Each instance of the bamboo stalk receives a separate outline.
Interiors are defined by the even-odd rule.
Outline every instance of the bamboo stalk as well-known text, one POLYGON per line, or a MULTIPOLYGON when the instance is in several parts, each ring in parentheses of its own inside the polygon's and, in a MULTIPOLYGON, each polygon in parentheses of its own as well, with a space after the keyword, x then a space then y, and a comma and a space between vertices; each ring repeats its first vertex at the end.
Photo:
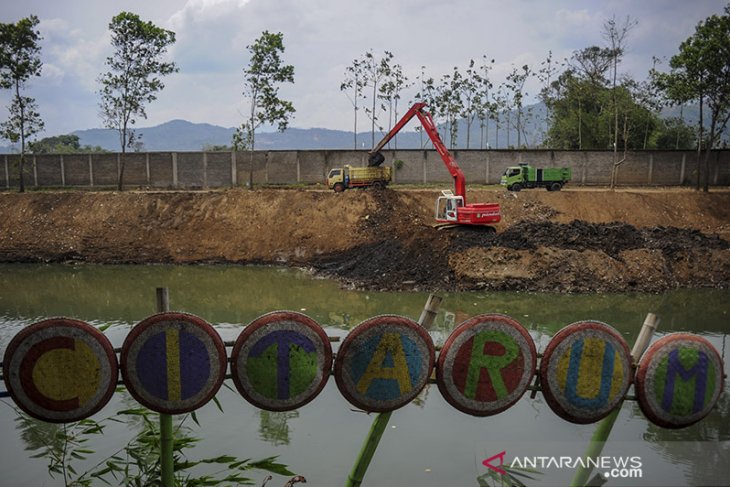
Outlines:
MULTIPOLYGON (((161 479, 163 487, 174 487, 174 469, 172 414, 159 414, 160 430, 160 453, 161 479)), ((157 288, 156 291, 157 312, 165 312, 169 311, 169 292, 168 288, 157 288)))
MULTIPOLYGON (((362 483, 366 472, 370 464, 391 416, 392 412, 377 413, 368 434, 363 444, 360 452, 346 483, 346 487, 359 487, 362 483)), ((420 317, 418 323, 422 326, 427 329, 432 326, 442 299, 439 295, 430 294, 428 298, 420 317)))
MULTIPOLYGON (((593 434, 590 442, 584 453, 583 458, 595 458, 601 455, 602 451, 619 414, 623 399, 610 414, 601 420, 593 434)), ((656 315, 649 313, 646 318, 632 349, 631 356, 634 364, 638 364, 640 358, 648 346, 655 331, 658 326, 659 321, 656 315)), ((593 470, 593 466, 587 465, 585 467, 581 466, 577 469, 571 483, 571 487, 584 487, 593 470)))

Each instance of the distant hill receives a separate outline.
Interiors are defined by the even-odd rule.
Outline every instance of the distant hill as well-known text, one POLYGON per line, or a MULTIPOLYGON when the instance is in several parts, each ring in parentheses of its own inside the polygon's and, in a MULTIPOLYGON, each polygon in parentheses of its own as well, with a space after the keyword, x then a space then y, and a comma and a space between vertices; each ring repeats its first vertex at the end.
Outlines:
MULTIPOLYGON (((199 151, 208 146, 230 146, 235 129, 204 123, 194 123, 184 120, 173 120, 156 126, 136 129, 136 133, 140 136, 144 151, 199 151)), ((303 129, 291 127, 282 133, 274 132, 256 133, 256 149, 261 150, 353 149, 354 144, 353 132, 318 128, 303 129)), ((478 119, 472 123, 468 146, 473 149, 486 148, 506 148, 518 145, 518 136, 513 126, 516 119, 516 113, 502 113, 499 126, 493 121, 489 121, 487 127, 481 127, 478 119)), ((546 129, 544 104, 540 103, 523 108, 525 126, 520 139, 521 144, 533 148, 542 142, 546 129)), ((110 151, 119 151, 119 139, 116 131, 107 129, 89 129, 72 132, 79 137, 80 145, 99 146, 110 151)), ((397 149, 417 149, 430 147, 427 135, 412 131, 405 131, 397 136, 397 149)), ((455 149, 467 148, 467 137, 466 122, 461 119, 455 149)), ((360 132, 357 136, 358 149, 367 149, 373 147, 371 132, 360 132)), ((696 123, 698 107, 685 107, 683 117, 689 123, 696 123)), ((668 108, 662 111, 662 117, 679 116, 679 108, 668 108)), ((0 147, 0 153, 18 152, 14 146, 0 147)), ((449 136, 445 132, 444 127, 440 127, 443 140, 449 145, 449 136)), ((376 131, 375 141, 380 140, 384 134, 376 131)), ((396 144, 392 141, 389 148, 394 148, 396 144)))

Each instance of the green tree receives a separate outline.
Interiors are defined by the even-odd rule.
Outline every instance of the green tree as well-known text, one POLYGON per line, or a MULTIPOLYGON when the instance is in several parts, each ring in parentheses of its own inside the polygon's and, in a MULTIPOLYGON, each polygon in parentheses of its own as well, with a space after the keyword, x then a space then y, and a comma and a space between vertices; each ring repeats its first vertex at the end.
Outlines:
MULTIPOLYGON (((111 19, 109 26, 114 54, 105 61, 110 70, 99 77, 101 88, 99 92, 101 114, 105 128, 117 130, 122 153, 129 147, 134 147, 137 140, 133 129, 138 117, 147 119, 146 106, 157 98, 157 93, 164 88, 162 77, 179 71, 174 62, 167 62, 163 60, 168 48, 175 42, 175 33, 156 26, 151 22, 142 21, 137 14, 127 12, 122 12, 111 19)), ((122 158, 118 181, 118 189, 123 190, 124 166, 125 159, 122 158)))
POLYGON ((249 104, 249 118, 238 127, 233 137, 233 145, 236 150, 248 149, 250 153, 249 168, 249 188, 253 190, 253 152, 255 148, 255 138, 256 130, 264 123, 276 125, 279 132, 283 132, 286 128, 295 111, 292 102, 279 98, 279 84, 284 83, 294 83, 294 66, 285 64, 281 57, 285 49, 281 32, 274 34, 265 30, 258 39, 251 45, 247 46, 250 56, 249 64, 244 70, 244 89, 243 94, 249 104))
POLYGON ((26 147, 26 142, 29 138, 43 130, 44 125, 40 115, 34 98, 23 95, 26 83, 33 77, 40 76, 42 67, 39 42, 42 38, 36 28, 39 22, 36 16, 32 15, 15 23, 0 23, 0 88, 13 90, 8 119, 0 124, 0 137, 8 140, 13 143, 20 142, 19 181, 19 191, 23 193, 25 189, 24 178, 24 170, 26 147))
POLYGON ((29 145, 30 150, 35 154, 48 154, 53 153, 60 154, 83 153, 89 153, 108 152, 100 146, 93 146, 87 145, 81 146, 79 136, 71 134, 57 136, 47 137, 31 143, 29 145))
POLYGON ((659 149, 691 149, 695 148, 696 138, 696 134, 694 129, 685 123, 684 119, 677 117, 672 117, 664 120, 659 120, 660 125, 653 145, 659 149))
POLYGON ((694 101, 699 102, 700 112, 697 140, 705 142, 704 159, 701 158, 702 144, 698 144, 697 175, 697 189, 700 189, 702 176, 704 176, 704 190, 708 191, 709 181, 709 155, 712 148, 718 143, 730 117, 730 3, 724 8, 724 15, 713 15, 698 24, 693 35, 680 44, 678 53, 670 59, 669 65, 671 69, 669 73, 653 73, 655 83, 666 95, 669 100, 678 104, 694 101), (710 123, 708 136, 703 136, 703 109, 706 104, 710 112, 710 123))

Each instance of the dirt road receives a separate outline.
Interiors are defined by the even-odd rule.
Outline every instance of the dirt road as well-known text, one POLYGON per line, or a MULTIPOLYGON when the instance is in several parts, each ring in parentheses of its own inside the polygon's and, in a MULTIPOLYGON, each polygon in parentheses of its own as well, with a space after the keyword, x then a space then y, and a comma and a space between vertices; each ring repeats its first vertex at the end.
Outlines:
POLYGON ((201 262, 270 263, 309 267, 353 286, 378 289, 493 289, 595 292, 636 290, 654 292, 677 287, 730 287, 730 191, 718 191, 707 194, 681 189, 620 190, 578 189, 552 193, 538 190, 509 193, 499 190, 469 191, 470 201, 497 201, 502 205, 503 219, 494 233, 465 229, 438 230, 431 227, 436 190, 349 191, 341 194, 304 189, 262 189, 254 191, 234 190, 207 192, 50 192, 0 195, 0 262, 197 263, 201 262))

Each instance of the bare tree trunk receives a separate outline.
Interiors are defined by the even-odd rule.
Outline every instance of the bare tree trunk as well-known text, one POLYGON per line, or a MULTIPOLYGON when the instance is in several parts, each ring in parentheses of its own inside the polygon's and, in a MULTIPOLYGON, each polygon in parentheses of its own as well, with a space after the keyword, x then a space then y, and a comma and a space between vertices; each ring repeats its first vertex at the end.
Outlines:
POLYGON ((701 184, 701 157, 702 145, 704 137, 703 124, 703 102, 704 98, 702 94, 700 95, 699 114, 699 120, 697 154, 697 169, 696 190, 699 191, 701 184))

